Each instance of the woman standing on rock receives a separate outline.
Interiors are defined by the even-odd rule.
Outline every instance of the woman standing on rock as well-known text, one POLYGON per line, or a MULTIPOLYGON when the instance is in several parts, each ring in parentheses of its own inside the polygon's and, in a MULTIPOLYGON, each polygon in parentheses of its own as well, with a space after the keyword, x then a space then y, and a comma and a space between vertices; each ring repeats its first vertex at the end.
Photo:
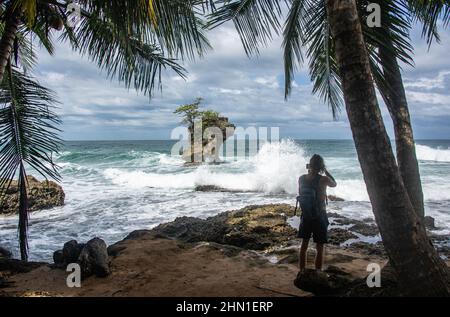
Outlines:
POLYGON ((306 256, 309 240, 312 236, 315 243, 317 252, 315 260, 315 270, 322 270, 324 244, 327 243, 327 232, 329 223, 326 212, 327 196, 326 191, 327 187, 336 187, 337 183, 333 177, 326 169, 323 158, 320 155, 314 154, 307 165, 308 174, 300 176, 298 183, 299 185, 299 194, 298 199, 302 211, 298 237, 303 239, 300 249, 299 262, 300 273, 304 271, 306 266, 306 256))

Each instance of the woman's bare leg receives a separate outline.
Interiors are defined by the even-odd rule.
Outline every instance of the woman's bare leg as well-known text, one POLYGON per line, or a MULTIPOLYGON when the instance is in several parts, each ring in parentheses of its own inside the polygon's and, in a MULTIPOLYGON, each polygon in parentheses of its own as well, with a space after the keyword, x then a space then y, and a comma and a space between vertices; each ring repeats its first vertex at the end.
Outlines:
POLYGON ((316 246, 317 254, 316 252, 315 265, 315 269, 318 270, 322 270, 323 260, 324 244, 320 243, 317 243, 316 246))
POLYGON ((306 257, 309 241, 309 239, 303 239, 301 245, 299 255, 299 267, 300 271, 304 271, 306 266, 306 257))

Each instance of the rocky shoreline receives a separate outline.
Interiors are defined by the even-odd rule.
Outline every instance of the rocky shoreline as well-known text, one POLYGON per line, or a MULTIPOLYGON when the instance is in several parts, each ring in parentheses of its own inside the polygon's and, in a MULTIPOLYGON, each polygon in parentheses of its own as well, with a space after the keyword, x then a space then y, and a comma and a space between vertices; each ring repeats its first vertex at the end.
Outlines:
MULTIPOLYGON (((371 243, 366 241, 377 241, 378 231, 373 219, 356 220, 345 217, 337 213, 329 213, 330 231, 325 260, 329 283, 324 285, 322 277, 312 272, 309 280, 304 278, 300 289, 293 285, 297 271, 299 240, 296 236, 297 230, 292 224, 294 217, 294 207, 286 204, 248 206, 242 209, 228 211, 206 219, 182 217, 148 230, 140 230, 130 233, 125 239, 107 247, 103 240, 96 238, 84 244, 72 240, 54 254, 55 264, 35 263, 22 265, 20 261, 0 257, 0 294, 7 296, 28 296, 33 294, 43 296, 168 296, 208 296, 296 296, 327 295, 378 296, 395 293, 395 278, 390 278, 389 289, 371 291, 364 287, 367 264, 374 262, 385 265, 387 258, 381 242, 371 243), (72 262, 79 263, 82 268, 83 285, 87 284, 90 288, 70 289, 65 286, 65 265, 72 262), (126 290, 116 285, 114 280, 119 278, 127 286, 126 290), (211 289, 225 283, 230 289, 211 289), (35 276, 40 276, 41 282, 34 281, 35 276), (142 277, 146 282, 139 285, 142 277), (231 275, 234 282, 227 281, 231 275)), ((442 257, 450 257, 447 237, 432 235, 432 239, 442 257)), ((308 255, 308 262, 312 264, 314 251, 312 247, 308 255)), ((386 273, 389 278, 393 273, 386 273)))

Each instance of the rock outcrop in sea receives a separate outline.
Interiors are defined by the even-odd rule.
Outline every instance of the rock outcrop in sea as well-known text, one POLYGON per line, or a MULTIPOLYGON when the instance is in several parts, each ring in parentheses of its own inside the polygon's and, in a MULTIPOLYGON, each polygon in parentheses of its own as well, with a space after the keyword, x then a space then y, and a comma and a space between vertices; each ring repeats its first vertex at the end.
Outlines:
MULTIPOLYGON (((227 117, 215 116, 207 121, 203 120, 202 133, 202 140, 197 142, 192 140, 191 144, 184 149, 182 153, 183 159, 188 163, 198 163, 202 162, 215 163, 220 163, 219 155, 219 151, 222 145, 227 139, 233 135, 235 126, 231 123, 227 117), (221 133, 218 135, 213 134, 209 137, 205 137, 204 132, 209 128, 218 129, 221 133)), ((193 134, 192 127, 189 127, 189 132, 191 136, 193 134)))
MULTIPOLYGON (((51 208, 64 205, 65 194, 61 186, 52 181, 40 181, 32 176, 27 176, 28 186, 27 192, 29 201, 29 210, 34 211, 51 208)), ((6 192, 2 204, 0 207, 0 214, 12 214, 17 213, 19 204, 18 197, 18 185, 17 181, 13 180, 9 188, 6 192)))

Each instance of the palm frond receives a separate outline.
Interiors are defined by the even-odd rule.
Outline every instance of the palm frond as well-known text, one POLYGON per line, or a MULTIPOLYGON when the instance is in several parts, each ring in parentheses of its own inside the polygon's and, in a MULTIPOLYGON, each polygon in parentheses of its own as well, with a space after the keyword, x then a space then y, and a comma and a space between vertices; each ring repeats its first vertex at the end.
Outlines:
POLYGON ((440 19, 444 28, 447 28, 450 22, 450 0, 408 0, 407 2, 411 13, 413 17, 413 21, 422 23, 422 35, 426 40, 430 47, 433 41, 440 42, 440 37, 438 31, 438 26, 440 19))
POLYGON ((305 0, 292 0, 289 12, 284 26, 283 35, 283 42, 282 44, 284 55, 285 91, 285 98, 287 98, 290 94, 295 72, 296 72, 303 62, 303 54, 302 49, 305 40, 304 35, 306 18, 306 14, 309 6, 309 1, 305 0))
POLYGON ((379 0, 364 1, 360 0, 360 14, 365 20, 367 12, 365 7, 369 3, 375 1, 380 5, 382 14, 381 18, 382 24, 382 28, 371 28, 363 23, 363 32, 369 56, 372 75, 375 83, 385 102, 391 88, 386 79, 385 73, 398 71, 398 63, 390 64, 391 58, 385 58, 379 53, 388 54, 395 59, 399 60, 408 65, 413 66, 413 49, 410 38, 411 21, 408 9, 408 5, 405 1, 379 0))
POLYGON ((305 44, 308 48, 307 52, 307 56, 309 60, 309 68, 311 79, 313 83, 313 94, 318 94, 322 101, 326 102, 331 110, 333 119, 337 119, 343 105, 343 95, 339 73, 339 68, 335 56, 335 51, 334 42, 331 34, 325 5, 324 1, 319 1, 309 7, 307 17, 305 23, 305 44))
MULTIPOLYGON (((381 16, 382 28, 373 27, 369 27, 366 23, 362 23, 364 37, 366 44, 370 51, 370 47, 384 47, 394 55, 399 60, 408 65, 414 66, 413 55, 413 48, 410 37, 411 21, 409 17, 408 6, 403 0, 359 0, 359 13, 362 20, 366 20, 368 13, 366 8, 369 3, 377 2, 381 8, 381 16)), ((374 59, 381 63, 377 50, 371 50, 374 59)))
POLYGON ((82 20, 80 24, 73 32, 69 31, 64 33, 63 39, 70 40, 74 49, 78 51, 96 63, 101 69, 105 70, 110 78, 116 78, 128 87, 132 87, 145 93, 151 94, 156 84, 160 83, 161 73, 162 69, 169 68, 184 78, 185 74, 184 68, 178 64, 174 59, 165 57, 160 49, 154 44, 148 44, 131 36, 127 33, 124 33, 113 24, 103 20, 99 17, 93 15, 82 20))
POLYGON ((214 28, 219 26, 228 21, 233 21, 247 55, 255 55, 259 54, 259 46, 265 46, 272 39, 274 34, 279 34, 281 27, 280 20, 282 16, 282 1, 276 0, 218 0, 216 3, 216 10, 209 16, 209 20, 207 24, 207 28, 214 28))
MULTIPOLYGON (((199 3, 198 0, 136 0, 134 4, 127 1, 103 0, 79 0, 85 18, 92 14, 97 19, 99 19, 114 26, 117 33, 127 34, 147 43, 157 43, 160 48, 169 56, 176 58, 188 58, 192 59, 197 55, 202 56, 210 47, 203 30, 202 20, 196 12, 194 4, 199 3)), ((204 0, 204 4, 208 3, 204 0)))
POLYGON ((19 233, 21 254, 22 260, 27 260, 27 235, 28 213, 28 200, 26 190, 26 175, 25 166, 27 165, 46 178, 61 179, 58 170, 50 154, 58 151, 62 142, 56 134, 60 131, 56 126, 61 122, 52 109, 56 101, 53 93, 40 85, 31 78, 18 72, 9 64, 9 72, 4 78, 0 86, 0 203, 11 184, 13 178, 18 174, 19 200, 19 233))

